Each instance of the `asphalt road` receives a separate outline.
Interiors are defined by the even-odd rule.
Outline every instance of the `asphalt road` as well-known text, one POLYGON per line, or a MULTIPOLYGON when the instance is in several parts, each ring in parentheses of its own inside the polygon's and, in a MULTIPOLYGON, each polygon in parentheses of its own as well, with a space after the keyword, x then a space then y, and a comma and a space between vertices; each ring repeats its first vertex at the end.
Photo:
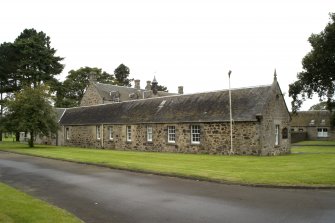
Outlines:
POLYGON ((0 152, 0 181, 3 182, 71 212, 87 223, 132 222, 143 222, 147 223, 156 222, 187 222, 191 223, 202 222, 250 222, 265 223, 280 222, 309 223, 316 222, 320 223, 335 222, 335 190, 272 189, 220 184, 144 174, 116 170, 88 165, 0 152))

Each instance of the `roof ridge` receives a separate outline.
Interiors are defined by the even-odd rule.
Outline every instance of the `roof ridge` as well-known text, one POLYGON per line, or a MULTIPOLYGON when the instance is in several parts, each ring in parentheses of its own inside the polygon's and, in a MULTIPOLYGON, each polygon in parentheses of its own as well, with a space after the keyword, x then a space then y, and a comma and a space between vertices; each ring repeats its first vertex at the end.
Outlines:
POLYGON ((123 86, 116 85, 112 84, 104 83, 96 82, 93 84, 98 84, 111 86, 114 87, 125 88, 139 90, 146 90, 144 89, 137 89, 133 87, 123 86))
MULTIPOLYGON (((219 90, 203 92, 184 94, 170 95, 157 97, 140 99, 131 100, 119 102, 112 103, 100 104, 84 106, 73 107, 70 109, 89 107, 94 107, 98 106, 109 105, 125 103, 132 103, 138 101, 145 101, 161 99, 170 98, 174 97, 173 98, 189 96, 195 95, 206 94, 222 92, 228 91, 230 89, 221 89, 223 90, 219 90)), ((260 85, 256 86, 252 86, 248 87, 236 88, 231 89, 231 91, 241 90, 250 89, 262 88, 266 87, 270 87, 273 85, 260 85)))
POLYGON ((308 112, 312 113, 313 112, 331 112, 328 110, 310 110, 306 111, 297 111, 297 113, 308 112))

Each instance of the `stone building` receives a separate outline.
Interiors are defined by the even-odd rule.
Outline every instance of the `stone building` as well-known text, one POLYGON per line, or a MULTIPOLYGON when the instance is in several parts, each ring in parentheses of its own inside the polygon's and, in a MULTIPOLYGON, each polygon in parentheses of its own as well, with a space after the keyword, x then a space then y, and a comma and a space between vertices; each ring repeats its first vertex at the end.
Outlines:
POLYGON ((331 120, 331 112, 327 110, 320 110, 318 111, 301 111, 291 115, 292 119, 291 124, 291 131, 292 143, 305 140, 331 140, 335 139, 335 135, 332 127, 331 120))
MULTIPOLYGON (((97 105, 80 107, 67 109, 60 121, 64 135, 64 145, 122 150, 192 153, 226 154, 230 153, 230 127, 229 104, 229 90, 222 90, 213 92, 157 97, 97 105)), ((290 128, 290 115, 275 75, 274 81, 271 85, 237 89, 231 90, 232 100, 233 126, 233 154, 274 155, 290 153, 290 136, 288 132, 290 128)))
MULTIPOLYGON (((87 88, 81 101, 80 106, 87 106, 101 104, 115 103, 132 100, 143 99, 157 97, 161 97, 171 95, 178 95, 175 93, 170 93, 162 91, 157 90, 158 83, 155 77, 153 81, 147 81, 147 85, 146 85, 145 89, 141 89, 140 84, 140 80, 135 80, 135 88, 130 87, 120 86, 100 83, 96 81, 94 74, 90 74, 90 80, 89 85, 87 88)), ((183 88, 181 85, 178 89, 178 94, 183 94, 183 88)))

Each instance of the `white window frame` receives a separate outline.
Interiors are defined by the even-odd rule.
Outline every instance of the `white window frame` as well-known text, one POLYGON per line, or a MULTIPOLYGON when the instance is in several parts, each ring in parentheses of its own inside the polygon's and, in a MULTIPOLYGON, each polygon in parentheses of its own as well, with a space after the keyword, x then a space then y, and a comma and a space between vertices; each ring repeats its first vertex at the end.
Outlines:
POLYGON ((317 128, 317 133, 318 131, 317 136, 318 137, 323 138, 328 137, 328 129, 326 128, 317 128))
POLYGON ((275 146, 278 146, 279 144, 279 132, 280 126, 279 125, 275 125, 275 146))
POLYGON ((129 125, 130 126, 126 126, 126 138, 127 142, 131 142, 132 141, 131 138, 132 134, 131 133, 131 126, 129 125))
POLYGON ((168 143, 175 143, 176 137, 176 130, 175 126, 168 126, 168 143))
POLYGON ((66 127, 65 130, 65 136, 66 140, 69 140, 70 139, 69 132, 69 127, 66 127))
POLYGON ((97 125, 96 128, 96 139, 99 140, 101 139, 101 129, 100 125, 97 125))
POLYGON ((200 144, 200 125, 191 125, 191 144, 200 144))
POLYGON ((109 134, 109 140, 111 140, 112 142, 113 138, 113 126, 109 126, 108 128, 109 134))
POLYGON ((153 128, 150 126, 148 126, 147 129, 147 142, 152 142, 153 140, 153 128))

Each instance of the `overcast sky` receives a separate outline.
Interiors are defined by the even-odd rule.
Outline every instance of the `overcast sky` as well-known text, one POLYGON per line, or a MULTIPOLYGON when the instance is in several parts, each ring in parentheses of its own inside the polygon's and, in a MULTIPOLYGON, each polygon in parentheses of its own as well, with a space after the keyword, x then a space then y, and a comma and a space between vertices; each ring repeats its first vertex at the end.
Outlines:
MULTIPOLYGON (((296 80, 296 74, 302 70, 301 60, 311 49, 308 38, 312 33, 319 33, 329 21, 329 12, 335 12, 335 0, 329 0, 289 0, 274 1, 268 0, 216 0, 170 0, 166 1, 150 0, 94 0, 68 1, 32 0, 26 1, 10 0, 1 2, 0 24, 1 29, 0 42, 12 42, 26 28, 34 28, 38 31, 44 31, 51 39, 51 46, 57 50, 57 55, 64 58, 65 69, 58 78, 63 81, 69 70, 87 66, 100 68, 111 74, 119 64, 123 63, 131 69, 130 78, 141 79, 141 87, 145 88, 145 81, 152 80, 154 75, 160 84, 168 87, 170 92, 177 92, 177 87, 183 85, 185 93, 191 93, 224 89, 228 88, 228 71, 232 69, 231 82, 232 88, 272 84, 274 69, 277 69, 278 79, 283 92, 288 94, 288 85, 296 80)), ((303 110, 307 109, 318 100, 304 103, 303 110)), ((291 99, 286 96, 286 101, 289 108, 291 99)))

